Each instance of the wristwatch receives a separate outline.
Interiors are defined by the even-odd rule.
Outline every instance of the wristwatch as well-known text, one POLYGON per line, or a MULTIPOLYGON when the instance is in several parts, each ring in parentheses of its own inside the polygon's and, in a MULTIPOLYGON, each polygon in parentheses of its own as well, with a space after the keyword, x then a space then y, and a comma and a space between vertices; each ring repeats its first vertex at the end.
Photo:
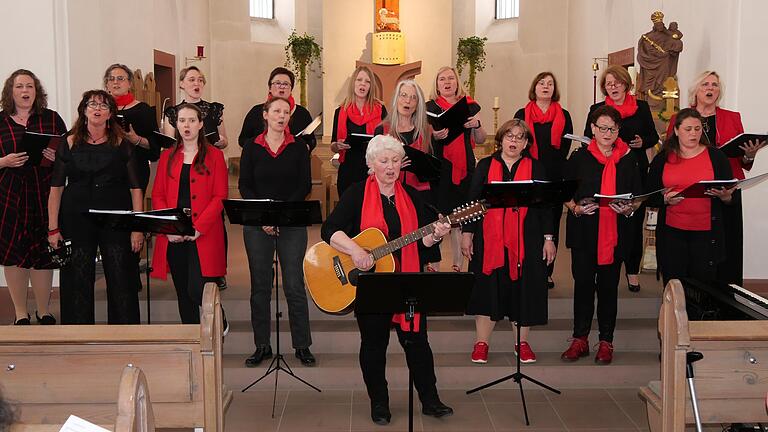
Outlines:
POLYGON ((549 234, 545 234, 544 236, 544 240, 547 241, 554 241, 554 235, 549 234))

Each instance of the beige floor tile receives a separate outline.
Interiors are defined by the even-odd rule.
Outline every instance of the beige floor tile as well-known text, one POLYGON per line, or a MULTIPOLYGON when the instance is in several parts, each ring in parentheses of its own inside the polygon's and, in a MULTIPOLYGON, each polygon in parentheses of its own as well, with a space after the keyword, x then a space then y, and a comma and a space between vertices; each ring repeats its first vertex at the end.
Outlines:
MULTIPOLYGON (((392 414, 391 424, 384 426, 380 426, 373 423, 370 416, 370 404, 354 404, 352 408, 351 425, 351 431, 357 432, 362 431, 408 431, 408 409, 407 402, 396 402, 390 401, 390 410, 392 414)), ((414 407, 414 431, 424 431, 420 411, 420 405, 417 401, 414 407)))
POLYGON ((351 404, 352 400, 352 390, 324 390, 321 392, 317 392, 313 390, 291 390, 288 394, 286 405, 292 406, 293 405, 320 404, 351 404))
POLYGON ((302 405, 286 405, 280 425, 280 432, 329 431, 348 431, 350 428, 351 408, 351 404, 316 404, 309 403, 302 405))
POLYGON ((551 403, 562 420, 569 429, 584 428, 608 428, 612 429, 627 428, 637 429, 630 419, 614 402, 584 401, 578 402, 571 401, 567 402, 553 402, 551 403))
POLYGON ((606 389, 606 390, 616 402, 626 401, 632 401, 632 402, 640 400, 638 396, 639 388, 633 388, 622 388, 606 389))
POLYGON ((638 399, 637 401, 617 401, 618 404, 630 418, 638 428, 644 429, 648 429, 649 427, 647 416, 646 408, 644 403, 638 399))
POLYGON ((454 414, 451 416, 438 419, 431 417, 422 415, 422 420, 424 431, 492 431, 493 427, 485 407, 474 403, 453 404, 454 414))
POLYGON ((284 407, 281 405, 276 407, 275 418, 271 418, 272 410, 272 404, 255 404, 245 399, 241 398, 240 400, 235 399, 227 413, 225 423, 225 432, 236 432, 257 430, 267 432, 277 432, 280 425, 284 407))
MULTIPOLYGON (((506 389, 492 388, 481 390, 482 397, 486 404, 495 403, 521 403, 521 397, 519 388, 506 389)), ((534 389, 528 388, 529 384, 524 384, 524 389, 525 399, 527 403, 543 403, 548 401, 544 390, 534 389)), ((557 397, 557 394, 552 394, 552 397, 557 397)))
POLYGON ((547 392, 545 394, 551 402, 556 403, 583 402, 613 402, 613 399, 609 393, 604 389, 600 388, 594 389, 560 389, 562 393, 559 395, 547 392))
MULTIPOLYGON (((496 431, 514 431, 526 428, 524 411, 522 403, 487 403, 487 407, 491 420, 496 431)), ((529 403, 526 404, 528 411, 530 426, 541 429, 563 429, 566 427, 559 418, 552 407, 550 403, 529 403)))

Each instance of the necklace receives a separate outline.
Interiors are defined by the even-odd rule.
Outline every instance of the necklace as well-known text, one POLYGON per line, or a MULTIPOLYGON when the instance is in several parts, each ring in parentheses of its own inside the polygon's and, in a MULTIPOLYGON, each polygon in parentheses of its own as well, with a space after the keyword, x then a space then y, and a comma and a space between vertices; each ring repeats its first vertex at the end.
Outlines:
POLYGON ((106 137, 106 134, 98 138, 94 138, 89 135, 91 145, 92 144, 96 144, 100 141, 106 137))
POLYGON ((21 116, 21 115, 17 113, 12 115, 12 118, 17 121, 17 123, 24 125, 26 125, 29 118, 29 114, 28 114, 25 116, 21 116))

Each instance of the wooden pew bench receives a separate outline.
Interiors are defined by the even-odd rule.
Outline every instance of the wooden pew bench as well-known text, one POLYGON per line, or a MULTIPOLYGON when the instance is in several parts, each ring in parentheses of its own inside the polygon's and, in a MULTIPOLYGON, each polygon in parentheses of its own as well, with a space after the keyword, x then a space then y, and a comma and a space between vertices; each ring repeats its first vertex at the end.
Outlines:
POLYGON ((665 288, 659 321, 659 330, 662 341, 661 381, 640 389, 639 396, 646 404, 650 431, 676 432, 685 430, 685 424, 693 424, 694 420, 686 379, 686 352, 697 351, 703 353, 704 358, 694 364, 694 382, 702 423, 768 423, 768 414, 766 410, 766 395, 768 391, 768 321, 688 321, 682 284, 677 280, 671 280, 665 288))
POLYGON ((222 347, 222 318, 218 291, 212 282, 205 286, 200 325, 125 325, 0 327, 0 377, 6 398, 20 404, 22 423, 62 424, 71 413, 97 424, 114 424, 117 388, 124 365, 131 364, 142 369, 152 390, 155 425, 159 428, 203 428, 207 431, 224 431, 224 413, 232 398, 232 392, 223 388, 222 347))

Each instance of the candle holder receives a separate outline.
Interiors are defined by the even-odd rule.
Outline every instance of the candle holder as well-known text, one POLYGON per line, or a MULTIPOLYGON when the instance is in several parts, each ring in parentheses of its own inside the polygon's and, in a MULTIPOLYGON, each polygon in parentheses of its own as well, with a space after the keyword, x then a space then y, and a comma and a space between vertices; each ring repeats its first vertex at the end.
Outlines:
POLYGON ((192 57, 185 57, 185 65, 187 66, 191 63, 198 62, 203 60, 207 58, 204 54, 204 46, 197 46, 196 52, 196 56, 192 57))
POLYGON ((498 112, 500 108, 501 107, 496 106, 492 108, 494 112, 494 121, 493 125, 494 125, 493 129, 494 133, 498 130, 498 112))

